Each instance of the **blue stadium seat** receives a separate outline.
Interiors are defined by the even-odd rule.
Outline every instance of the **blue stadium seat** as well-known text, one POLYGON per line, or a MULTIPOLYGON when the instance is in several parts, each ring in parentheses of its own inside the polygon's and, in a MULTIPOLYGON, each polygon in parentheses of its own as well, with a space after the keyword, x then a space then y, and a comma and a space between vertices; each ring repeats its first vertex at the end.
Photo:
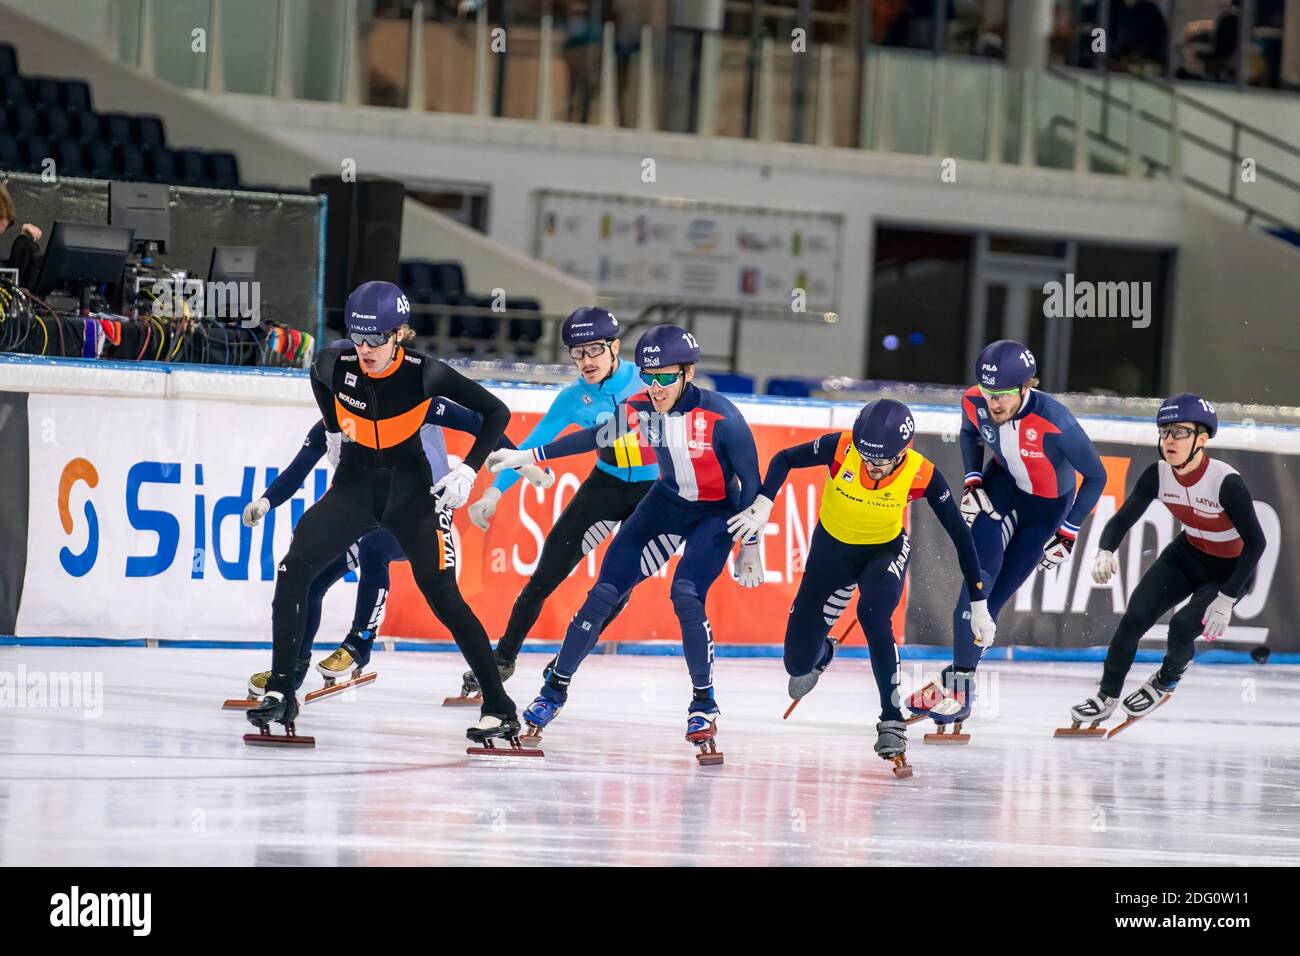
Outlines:
POLYGON ((93 178, 111 178, 114 174, 114 164, 112 148, 109 144, 101 140, 96 140, 88 143, 84 143, 82 148, 83 158, 83 164, 93 178))
POLYGON ((31 77, 26 80, 29 101, 34 105, 46 104, 59 105, 61 97, 61 83, 58 79, 47 77, 31 77))
POLYGON ((101 125, 100 116, 92 111, 80 110, 78 111, 69 111, 69 117, 73 133, 84 143, 96 141, 107 141, 101 134, 101 125))
POLYGON ((165 147, 149 147, 144 149, 146 164, 150 179, 156 182, 171 183, 177 180, 176 160, 173 152, 165 147))
MULTIPOLYGON (((410 322, 411 327, 418 335, 427 336, 437 335, 440 324, 440 317, 434 315, 412 312, 410 322)), ((413 304, 424 305, 446 305, 443 296, 428 287, 407 291, 413 304)))
POLYGON ((163 147, 167 145, 164 125, 160 117, 153 115, 142 115, 131 118, 135 142, 143 147, 163 147))
POLYGON ((13 170, 20 170, 24 168, 25 164, 22 159, 17 140, 6 134, 0 134, 0 169, 13 170))
POLYGON ((175 150, 174 156, 176 161, 177 183, 192 186, 204 186, 208 185, 204 161, 204 156, 201 151, 192 149, 175 150))
POLYGON ((106 113, 100 115, 100 135, 112 144, 125 144, 134 142, 134 138, 130 119, 127 115, 119 113, 106 113))
POLYGON ((40 136, 32 136, 20 141, 27 172, 40 173, 44 171, 46 159, 51 158, 51 148, 49 142, 40 136))
POLYGON ((67 113, 57 104, 42 103, 37 107, 36 112, 43 134, 51 140, 57 140, 72 136, 71 124, 67 113))
POLYGON ((132 181, 145 181, 149 179, 143 154, 139 147, 133 143, 118 143, 113 147, 115 175, 120 178, 132 181))
MULTIPOLYGON (((507 335, 510 342, 514 343, 517 354, 531 355, 534 351, 535 343, 541 339, 544 329, 542 319, 510 319, 507 335)), ((535 299, 522 298, 507 300, 510 308, 541 311, 541 303, 535 299)))
POLYGON ((9 129, 21 138, 41 135, 40 121, 36 112, 30 105, 24 104, 10 106, 8 111, 9 119, 9 129))
POLYGON ((19 74, 17 53, 14 47, 8 43, 0 43, 0 77, 11 76, 15 76, 19 74))
POLYGON ((422 290, 432 290, 435 285, 432 263, 425 260, 408 260, 401 263, 399 269, 399 282, 402 288, 410 294, 414 294, 422 290))
POLYGON ((89 171, 85 166, 79 145, 75 140, 69 137, 65 137, 54 142, 53 155, 55 159, 57 172, 61 176, 86 176, 89 171))
POLYGON ((707 371, 703 373, 713 380, 715 389, 721 393, 740 394, 753 394, 755 390, 755 377, 748 375, 711 371, 707 371))
POLYGON ((808 380, 799 378, 773 378, 768 381, 766 388, 766 394, 774 396, 801 397, 811 397, 811 387, 808 380))
POLYGON ((89 85, 85 81, 73 79, 62 80, 61 89, 61 104, 69 111, 77 110, 84 111, 89 111, 93 109, 93 103, 89 85))
POLYGON ((237 158, 233 153, 225 152, 213 152, 206 155, 206 170, 207 178, 215 188, 228 189, 238 188, 239 183, 239 170, 237 158))
POLYGON ((0 78, 0 95, 7 104, 28 104, 27 86, 22 78, 16 75, 10 75, 0 78))

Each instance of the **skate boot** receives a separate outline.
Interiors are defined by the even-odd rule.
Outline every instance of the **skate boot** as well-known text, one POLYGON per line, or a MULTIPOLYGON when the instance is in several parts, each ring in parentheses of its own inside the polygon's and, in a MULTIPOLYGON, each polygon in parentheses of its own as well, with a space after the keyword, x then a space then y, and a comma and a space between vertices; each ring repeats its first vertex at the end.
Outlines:
POLYGON ((522 738, 525 743, 533 745, 541 741, 541 732, 557 715, 567 700, 567 690, 572 678, 564 678, 551 671, 550 676, 537 697, 523 712, 523 719, 528 728, 528 732, 522 738))
POLYGON ((788 692, 793 701, 783 716, 783 720, 788 718, 800 700, 814 689, 823 673, 832 661, 836 649, 840 642, 837 638, 827 637, 825 641, 825 647, 820 659, 812 671, 807 674, 796 676, 790 676, 788 684, 788 692))
POLYGON ((940 675, 945 692, 944 698, 934 705, 926 715, 938 725, 936 732, 924 735, 923 741, 927 743, 942 743, 965 744, 969 742, 969 734, 962 733, 962 726, 971 714, 976 695, 976 676, 974 671, 959 671, 950 666, 940 675), (944 731, 948 726, 952 726, 951 734, 944 731))
MULTIPOLYGON (((479 706, 482 702, 482 690, 478 680, 472 670, 466 670, 462 677, 462 687, 459 696, 444 698, 443 706, 479 706)), ((497 669, 503 683, 513 675, 516 665, 515 659, 505 660, 498 653, 495 657, 497 669)))
POLYGON ((1070 713, 1072 724, 1071 728, 1058 728, 1055 732, 1055 737, 1091 737, 1104 738, 1107 732, 1100 724, 1111 717, 1118 703, 1117 698, 1108 697, 1100 692, 1071 708, 1070 713), (1081 727, 1083 723, 1088 723, 1088 727, 1081 727))
POLYGON ((917 691, 910 695, 905 705, 912 714, 905 722, 911 724, 927 718, 934 707, 951 694, 955 668, 950 664, 939 676, 932 678, 917 691))
POLYGON ((714 698, 712 687, 703 689, 695 688, 688 712, 686 739, 698 747, 697 760, 700 766, 719 765, 723 763, 724 754, 716 749, 716 721, 721 712, 714 698))
POLYGON ((366 685, 377 679, 377 673, 363 674, 364 667, 368 665, 374 642, 375 634, 374 630, 360 630, 354 627, 337 649, 319 664, 316 669, 326 680, 322 689, 308 693, 305 698, 305 703, 310 703, 342 692, 347 689, 366 685))
POLYGON ((519 734, 521 725, 519 719, 513 716, 504 718, 496 715, 485 714, 476 725, 467 729, 466 737, 480 746, 467 748, 467 754, 478 756, 493 756, 541 757, 545 754, 539 749, 523 747, 519 734), (494 740, 503 739, 509 743, 509 748, 496 748, 494 740))
POLYGON ((299 706, 291 686, 293 680, 287 675, 273 675, 267 683, 265 693, 257 705, 246 712, 248 721, 260 730, 258 734, 245 734, 243 738, 246 744, 265 746, 282 746, 315 747, 314 737, 301 737, 296 734, 295 721, 299 711, 299 706), (285 729, 285 735, 272 734, 270 727, 271 723, 281 723, 285 729))
POLYGON ((875 744, 875 751, 882 758, 891 762, 894 775, 899 778, 908 778, 912 776, 912 769, 905 758, 906 744, 906 722, 899 720, 883 720, 876 725, 877 737, 875 744))
MULTIPOLYGON (((244 710, 255 707, 266 691, 266 686, 271 674, 270 670, 256 673, 249 678, 247 686, 248 694, 247 698, 227 699, 223 704, 223 709, 231 709, 244 710)), ((300 688, 310 667, 310 657, 298 660, 295 665, 294 682, 295 693, 300 688)))
POLYGON ((1112 737, 1138 720, 1150 714, 1153 710, 1162 705, 1171 697, 1178 680, 1168 682, 1161 671, 1157 672, 1135 691, 1123 699, 1122 707, 1128 718, 1109 732, 1108 737, 1112 737))

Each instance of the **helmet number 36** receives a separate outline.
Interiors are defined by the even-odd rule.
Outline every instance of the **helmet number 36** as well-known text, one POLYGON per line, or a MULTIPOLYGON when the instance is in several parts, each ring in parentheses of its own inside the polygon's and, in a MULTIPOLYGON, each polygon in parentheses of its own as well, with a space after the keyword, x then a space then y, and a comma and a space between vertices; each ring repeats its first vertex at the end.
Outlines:
POLYGON ((909 417, 902 422, 899 427, 900 435, 905 441, 910 438, 914 430, 914 421, 909 417))

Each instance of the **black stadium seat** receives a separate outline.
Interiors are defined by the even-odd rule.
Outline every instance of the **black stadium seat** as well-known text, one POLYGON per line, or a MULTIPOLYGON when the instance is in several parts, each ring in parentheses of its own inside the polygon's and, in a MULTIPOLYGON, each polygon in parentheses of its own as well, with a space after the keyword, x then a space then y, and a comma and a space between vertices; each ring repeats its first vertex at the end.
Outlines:
POLYGON ((11 75, 0 78, 0 95, 7 104, 26 104, 28 100, 27 86, 22 78, 16 75, 11 75))
POLYGON ((139 147, 133 143, 118 143, 113 147, 114 159, 114 169, 117 176, 130 181, 147 181, 149 177, 147 171, 143 154, 139 147))
POLYGON ((58 140, 72 135, 70 120, 64 109, 56 104, 41 103, 36 110, 43 134, 52 140, 58 140))
POLYGON ((133 132, 135 137, 134 141, 143 147, 166 147, 166 136, 162 120, 158 116, 150 115, 132 117, 133 132))
POLYGON ((206 168, 208 180, 214 188, 227 189, 236 189, 239 184, 239 170, 236 157, 230 152, 214 152, 206 155, 206 168))
POLYGON ((68 111, 77 110, 88 111, 94 109, 89 85, 84 81, 72 79, 61 81, 61 103, 68 111))
POLYGON ((24 168, 25 164, 22 159, 17 140, 6 134, 0 134, 0 169, 13 170, 20 170, 24 168))
POLYGON ((33 105, 46 104, 59 105, 61 98, 61 82, 57 79, 46 77, 33 77, 27 79, 28 99, 33 105))
POLYGON ((76 141, 70 138, 63 138, 54 142, 53 156, 56 162, 58 176, 85 176, 88 172, 83 159, 80 148, 76 141))
POLYGON ((164 183, 173 183, 177 177, 176 163, 174 152, 164 147, 153 147, 144 149, 147 170, 152 181, 164 183))
POLYGON ((89 170, 89 174, 95 178, 111 178, 114 173, 114 164, 112 148, 105 142, 100 139, 84 144, 82 148, 84 166, 89 170))
POLYGON ((177 184, 196 186, 206 186, 208 182, 204 162, 204 156, 201 151, 192 149, 181 149, 174 152, 177 170, 177 184))
POLYGON ((35 173, 42 173, 45 168, 45 160, 51 158, 51 150, 49 142, 40 136, 32 136, 20 141, 27 171, 35 173))
POLYGON ((32 107, 26 104, 20 104, 9 107, 9 127, 18 137, 40 136, 40 122, 36 112, 32 107))
POLYGON ((130 143, 134 143, 134 139, 130 117, 120 113, 107 113, 100 115, 100 124, 101 136, 114 145, 130 143))
POLYGON ((9 76, 14 76, 19 74, 17 53, 14 47, 8 43, 0 43, 0 77, 9 76))
POLYGON ((84 143, 105 140, 101 135, 101 123, 100 116, 92 111, 78 111, 69 113, 73 133, 84 143))

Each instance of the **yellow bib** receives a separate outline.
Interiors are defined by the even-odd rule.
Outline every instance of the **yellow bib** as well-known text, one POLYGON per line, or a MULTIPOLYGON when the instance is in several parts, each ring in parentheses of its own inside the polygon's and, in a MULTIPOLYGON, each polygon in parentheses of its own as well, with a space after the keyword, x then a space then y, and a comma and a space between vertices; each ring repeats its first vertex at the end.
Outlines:
POLYGON ((909 449, 902 464, 880 482, 873 481, 868 475, 863 461, 853 445, 851 432, 844 432, 839 441, 821 501, 820 522, 833 537, 846 544, 879 544, 891 541, 902 531, 904 513, 910 501, 924 493, 933 473, 933 464, 916 450, 909 449))

